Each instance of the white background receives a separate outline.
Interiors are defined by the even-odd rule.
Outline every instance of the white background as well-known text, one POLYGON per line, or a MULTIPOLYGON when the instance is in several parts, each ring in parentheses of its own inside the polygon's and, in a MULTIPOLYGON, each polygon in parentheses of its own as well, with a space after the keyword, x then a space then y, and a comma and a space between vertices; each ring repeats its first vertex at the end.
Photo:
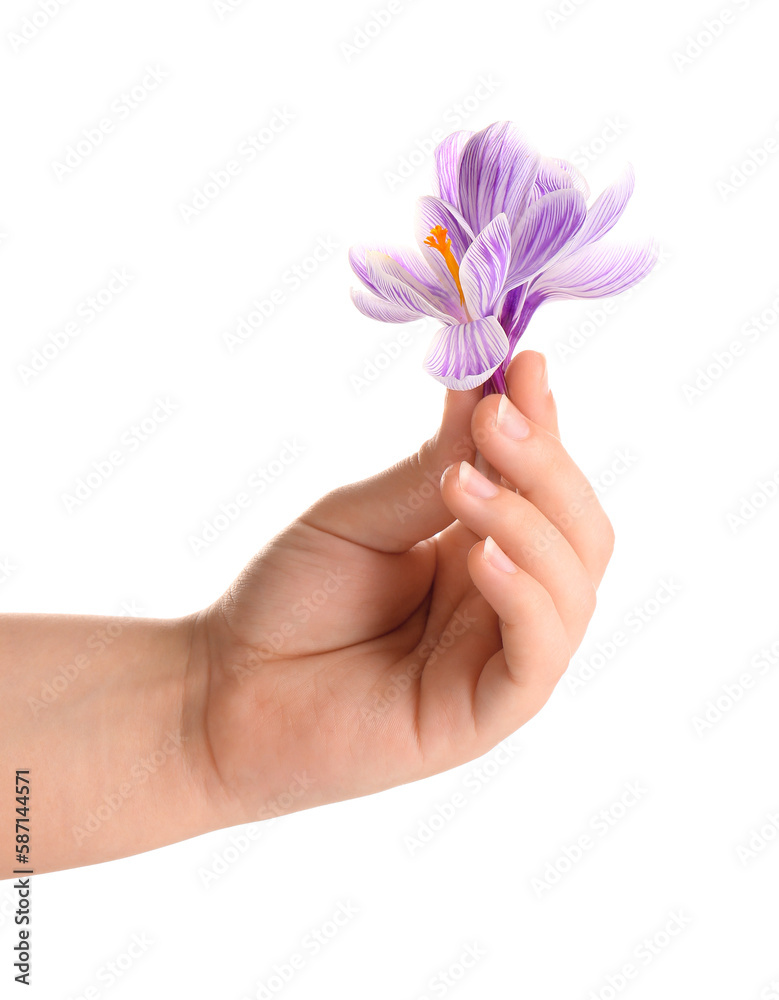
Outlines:
MULTIPOLYGON (((590 630, 568 673, 545 710, 511 739, 512 752, 378 795, 292 815, 257 828, 222 831, 127 860, 37 878, 34 899, 34 998, 131 997, 245 998, 267 983, 284 997, 465 998, 769 998, 779 973, 777 942, 777 787, 779 643, 766 660, 754 656, 777 641, 779 283, 776 254, 779 165, 776 47, 779 13, 770 2, 584 0, 518 4, 487 0, 395 0, 379 32, 371 22, 387 1, 277 4, 246 0, 226 14, 210 3, 69 0, 22 45, 12 37, 39 8, 28 0, 7 0, 2 10, 0 266, 2 338, 2 605, 9 610, 178 616, 213 601, 259 546, 325 490, 382 469, 416 448, 437 426, 444 390, 420 369, 430 329, 419 331, 377 378, 370 366, 405 327, 374 324, 352 308, 346 248, 360 241, 411 242, 414 199, 430 190, 430 137, 507 118, 518 122, 545 153, 575 158, 597 194, 629 160, 637 171, 636 192, 617 234, 658 236, 665 260, 640 288, 612 303, 550 303, 535 316, 523 343, 547 354, 565 441, 575 460, 599 484, 618 542, 590 630), (86 500, 69 511, 63 499, 155 405, 158 396, 177 408, 86 500), (270 469, 288 442, 301 451, 226 531, 196 555, 191 541, 257 470, 270 469), (286 300, 232 353, 222 338, 279 286, 286 300), (232 158, 242 169, 204 211, 185 222, 181 208, 232 158), (114 129, 65 176, 54 165, 107 115, 114 129), (133 278, 93 322, 84 321, 85 300, 106 285, 115 267, 133 278), (359 911, 316 955, 305 939, 346 902, 359 911), (280 112, 293 119, 251 163, 238 150, 280 112), (296 290, 282 276, 307 258, 320 238, 338 245, 296 290), (80 331, 31 378, 24 368, 72 320, 80 331), (148 66, 165 76, 130 115, 110 111, 122 94, 150 82, 148 66), (298 950, 306 962, 282 988, 273 971, 298 950), (227 852, 228 871, 206 888, 201 873, 227 852), (121 959, 136 933, 153 942, 136 961, 121 959), (467 803, 444 825, 438 811, 458 791, 467 803), (468 945, 483 953, 458 981, 459 958, 468 945), (724 692, 747 672, 753 684, 736 701, 724 692), (575 864, 564 853, 585 834, 590 845, 575 864), (619 805, 629 782, 643 789, 635 805, 619 805), (106 964, 117 959, 127 971, 110 987, 106 964), (407 846, 428 824, 437 830, 422 848, 407 846), (682 930, 662 936, 674 912, 682 914, 682 930), (613 821, 605 835, 595 818, 604 808, 613 821), (629 962, 638 970, 628 982, 616 975, 629 962)), ((0 982, 13 993, 11 890, 0 886, 0 982)))

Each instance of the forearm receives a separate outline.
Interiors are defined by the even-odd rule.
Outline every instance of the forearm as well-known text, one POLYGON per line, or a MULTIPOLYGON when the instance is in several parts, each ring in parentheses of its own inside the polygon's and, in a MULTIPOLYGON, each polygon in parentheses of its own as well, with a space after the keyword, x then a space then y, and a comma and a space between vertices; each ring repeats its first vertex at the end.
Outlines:
POLYGON ((202 833, 215 827, 205 784, 202 708, 207 677, 196 653, 197 616, 173 620, 44 615, 0 615, 0 878, 10 878, 14 869, 31 868, 36 873, 86 865, 134 854, 202 833), (29 864, 17 862, 15 771, 29 770, 29 864))

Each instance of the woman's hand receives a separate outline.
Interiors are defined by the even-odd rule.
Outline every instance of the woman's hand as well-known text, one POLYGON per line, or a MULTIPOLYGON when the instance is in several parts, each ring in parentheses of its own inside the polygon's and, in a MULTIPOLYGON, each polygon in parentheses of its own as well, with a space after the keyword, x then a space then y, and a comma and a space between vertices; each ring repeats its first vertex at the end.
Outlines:
POLYGON ((482 755, 530 719, 545 703, 581 641, 595 606, 595 593, 613 549, 613 530, 591 487, 560 443, 555 404, 547 388, 545 358, 530 350, 517 355, 508 372, 509 397, 481 397, 481 390, 448 393, 441 430, 415 455, 379 475, 326 495, 264 547, 222 597, 197 619, 191 665, 194 718, 202 718, 206 786, 222 826, 244 822, 370 793, 448 769, 482 755), (475 447, 504 479, 500 487, 473 471, 475 447))

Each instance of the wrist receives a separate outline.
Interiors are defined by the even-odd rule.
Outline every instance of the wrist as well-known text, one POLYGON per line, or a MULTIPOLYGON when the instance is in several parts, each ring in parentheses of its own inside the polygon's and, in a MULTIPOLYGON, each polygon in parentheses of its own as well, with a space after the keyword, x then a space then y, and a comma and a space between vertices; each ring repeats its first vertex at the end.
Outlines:
MULTIPOLYGON (((66 869, 132 855, 196 835, 220 825, 209 796, 207 759, 204 753, 202 700, 206 677, 195 653, 200 615, 168 620, 70 615, 11 615, 2 617, 0 659, 0 756, 14 767, 29 770, 31 811, 47 819, 31 833, 35 872, 66 869)), ((0 791, 0 816, 5 830, 14 816, 15 802, 5 786, 0 791)))
POLYGON ((220 754, 212 739, 212 730, 235 729, 231 710, 234 705, 233 692, 226 690, 220 655, 226 644, 225 624, 218 601, 207 608, 180 619, 177 623, 184 657, 181 688, 181 721, 188 738, 187 768, 200 792, 198 800, 190 804, 200 828, 197 832, 202 833, 251 821, 252 817, 233 786, 230 774, 225 774, 220 764, 220 754))

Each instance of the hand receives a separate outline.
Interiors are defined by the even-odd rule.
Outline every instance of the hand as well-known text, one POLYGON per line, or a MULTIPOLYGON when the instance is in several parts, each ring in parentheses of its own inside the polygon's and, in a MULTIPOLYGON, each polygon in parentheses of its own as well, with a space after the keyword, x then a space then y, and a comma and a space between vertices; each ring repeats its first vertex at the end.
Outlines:
POLYGON ((613 530, 590 485, 560 444, 555 403, 547 388, 545 359, 527 350, 516 357, 507 372, 508 397, 449 391, 440 430, 414 455, 378 476, 330 492, 266 545, 223 596, 198 618, 193 658, 208 679, 200 683, 208 789, 225 826, 374 792, 443 771, 482 755, 530 719, 546 702, 583 636, 595 606, 595 593, 613 549, 613 530), (474 472, 475 441, 483 457, 503 476, 500 487, 474 472))

